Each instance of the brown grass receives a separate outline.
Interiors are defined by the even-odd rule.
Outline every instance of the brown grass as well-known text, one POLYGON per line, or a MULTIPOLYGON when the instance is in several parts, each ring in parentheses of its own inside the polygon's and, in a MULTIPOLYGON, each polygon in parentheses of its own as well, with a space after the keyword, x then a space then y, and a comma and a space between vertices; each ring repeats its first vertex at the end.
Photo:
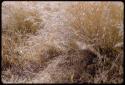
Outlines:
MULTIPOLYGON (((49 37, 47 42, 41 43, 36 46, 33 50, 31 46, 25 45, 25 41, 27 40, 30 35, 33 35, 39 30, 42 20, 39 14, 39 9, 38 11, 36 6, 35 8, 35 3, 28 2, 29 5, 30 3, 30 7, 20 2, 17 2, 16 5, 10 4, 8 5, 6 4, 10 2, 3 2, 2 5, 2 81, 5 82, 19 83, 20 82, 29 82, 40 71, 42 71, 45 66, 46 68, 46 63, 50 60, 51 60, 55 61, 54 62, 49 68, 53 67, 52 65, 55 65, 56 60, 52 59, 56 57, 58 58, 56 59, 62 59, 66 57, 70 60, 67 60, 73 62, 68 64, 70 65, 68 66, 64 61, 58 62, 64 64, 64 67, 60 66, 58 67, 65 71, 69 72, 66 77, 68 77, 70 81, 74 83, 75 82, 99 83, 122 83, 123 81, 123 16, 123 11, 124 7, 122 2, 80 2, 74 5, 70 6, 66 10, 67 12, 71 14, 72 19, 69 22, 75 36, 73 36, 66 50, 62 50, 62 49, 57 47, 52 41, 51 43, 51 38, 52 36, 49 37), (88 61, 88 63, 93 56, 93 55, 89 56, 91 53, 85 51, 86 48, 88 51, 94 50, 91 52, 97 54, 95 66, 91 65, 88 65, 85 70, 82 66, 88 61), (73 68, 75 69, 77 73, 73 73, 69 74, 70 73, 66 67, 71 68, 71 72, 73 68), (22 54, 18 48, 19 46, 28 48, 28 51, 25 51, 22 47, 22 54), (84 55, 86 59, 87 60, 81 59, 84 55), (79 76, 75 78, 75 74, 79 74, 79 76), (85 44, 85 49, 81 49, 85 44), (94 76, 92 72, 92 71, 94 70, 94 76), (120 42, 120 46, 116 46, 119 44, 120 42), (79 63, 83 63, 84 64, 79 64, 79 63), (61 55, 63 56, 58 56, 61 55), (71 67, 70 64, 72 65, 71 67)), ((58 76, 61 77, 65 76, 62 71, 62 74, 59 69, 58 75, 59 74, 63 75, 61 76, 57 75, 53 76, 57 82, 62 81, 57 79, 58 76)), ((51 71, 55 73, 56 74, 53 69, 48 69, 48 71, 51 75, 51 71)), ((47 7, 46 10, 51 11, 51 9, 47 7)), ((55 66, 54 70, 57 70, 57 67, 55 66)), ((35 44, 37 44, 36 41, 35 44)))
POLYGON ((75 18, 72 22, 71 24, 73 28, 74 32, 78 39, 82 39, 83 40, 87 43, 90 44, 94 44, 96 48, 100 48, 100 52, 102 48, 103 49, 102 51, 109 49, 113 50, 115 45, 120 42, 123 42, 123 31, 120 35, 119 31, 120 29, 122 30, 124 28, 118 28, 123 25, 123 5, 122 3, 118 3, 119 4, 121 4, 120 6, 115 4, 117 4, 117 3, 112 3, 103 2, 101 3, 94 3, 96 4, 88 3, 80 3, 68 9, 68 11, 70 11, 74 17, 75 18))
MULTIPOLYGON (((36 9, 34 5, 33 7, 35 8, 30 9, 30 7, 28 7, 24 4, 19 2, 18 4, 18 2, 16 3, 18 6, 12 4, 8 5, 6 5, 10 2, 3 2, 2 5, 2 69, 6 69, 9 68, 14 65, 20 65, 18 66, 24 65, 21 63, 25 62, 25 58, 22 59, 21 56, 15 49, 21 45, 23 45, 25 41, 28 37, 30 35, 34 35, 37 31, 39 29, 40 23, 41 22, 43 21, 41 19, 39 13, 36 9)), ((32 7, 32 2, 31 5, 32 7)))
MULTIPOLYGON (((116 44, 120 43, 123 43, 123 31, 121 33, 120 30, 123 30, 123 4, 122 2, 97 2, 93 3, 83 2, 84 3, 79 3, 68 8, 67 11, 72 14, 73 18, 70 23, 73 29, 75 35, 76 35, 74 39, 76 40, 74 42, 71 42, 72 47, 76 47, 74 43, 77 40, 81 40, 80 41, 92 46, 96 49, 96 51, 102 55, 102 58, 101 56, 99 57, 98 70, 99 73, 97 75, 98 77, 95 77, 95 83, 121 83, 122 81, 122 77, 121 73, 123 73, 123 70, 120 70, 120 68, 124 68, 122 66, 123 61, 119 61, 119 63, 116 63, 119 59, 121 60, 123 55, 120 53, 123 53, 123 49, 119 49, 119 47, 115 47, 116 44), (112 69, 116 69, 119 71, 117 72, 113 72, 113 74, 110 73, 114 70, 112 69), (117 76, 114 80, 114 75, 120 76, 118 78, 117 76), (99 81, 97 81, 98 79, 99 78, 99 81), (115 64, 115 67, 114 65, 115 64), (98 76, 99 75, 101 76, 98 76)), ((124 46, 121 44, 121 48, 122 47, 124 46)))
POLYGON ((2 81, 7 83, 12 82, 10 83, 19 82, 25 82, 31 79, 34 75, 38 71, 41 66, 40 61, 38 63, 38 60, 41 60, 37 57, 32 57, 32 55, 30 54, 24 56, 18 51, 17 50, 19 46, 25 46, 25 41, 30 35, 34 35, 39 29, 41 25, 40 25, 42 22, 41 16, 35 6, 36 5, 31 2, 28 2, 29 7, 25 4, 22 2, 15 2, 17 3, 9 2, 3 2, 2 5, 2 81))

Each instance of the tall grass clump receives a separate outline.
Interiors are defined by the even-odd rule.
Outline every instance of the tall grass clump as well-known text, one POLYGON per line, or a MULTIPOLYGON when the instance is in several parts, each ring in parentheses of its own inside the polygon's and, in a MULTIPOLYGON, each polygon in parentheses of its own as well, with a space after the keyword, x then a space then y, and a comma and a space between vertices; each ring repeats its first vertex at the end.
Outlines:
POLYGON ((100 53, 104 54, 109 52, 110 51, 116 51, 116 49, 114 48, 116 44, 123 42, 123 31, 121 33, 121 30, 123 30, 123 7, 123 3, 119 2, 114 3, 112 2, 93 2, 87 3, 89 2, 82 2, 84 3, 79 3, 75 5, 74 5, 70 8, 68 10, 73 16, 74 17, 70 24, 71 24, 72 28, 73 26, 74 33, 76 36, 76 38, 82 40, 88 44, 90 44, 94 46, 100 53))
POLYGON ((2 3, 2 68, 6 68, 11 66, 9 65, 18 64, 20 62, 19 53, 14 50, 18 47, 18 46, 23 45, 24 42, 26 38, 28 38, 29 35, 34 35, 40 27, 40 22, 41 24, 42 20, 40 16, 39 12, 34 4, 31 3, 33 2, 27 2, 29 3, 23 2, 8 2, 6 1, 2 3))
POLYGON ((71 42, 72 47, 75 46, 76 41, 80 41, 84 44, 85 43, 91 46, 95 49, 100 56, 99 56, 96 74, 94 82, 97 83, 121 83, 123 80, 123 60, 122 62, 123 56, 123 18, 124 16, 123 11, 124 7, 122 2, 79 2, 74 5, 70 6, 67 10, 72 16, 72 18, 70 24, 75 35, 75 36, 71 42), (115 71, 116 70, 118 71, 115 71))

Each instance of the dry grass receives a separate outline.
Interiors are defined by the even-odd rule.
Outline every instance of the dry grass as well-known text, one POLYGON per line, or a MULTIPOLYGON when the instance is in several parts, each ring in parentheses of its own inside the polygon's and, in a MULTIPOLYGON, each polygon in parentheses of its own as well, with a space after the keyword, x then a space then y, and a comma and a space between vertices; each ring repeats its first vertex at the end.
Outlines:
MULTIPOLYGON (((25 45, 26 41, 29 37, 31 35, 35 35, 35 34, 39 29, 42 23, 41 14, 40 16, 39 12, 33 3, 29 2, 28 1, 28 5, 20 2, 16 2, 16 4, 7 2, 3 2, 2 5, 2 81, 7 83, 11 82, 12 83, 27 82, 33 78, 34 74, 35 74, 41 69, 45 66, 44 62, 47 61, 52 58, 61 54, 61 50, 53 46, 49 44, 42 45, 34 47, 33 49, 30 47, 28 47, 29 49, 25 51, 25 47, 26 47, 29 45, 25 45), (20 50, 19 48, 20 46, 24 47, 20 50)), ((37 44, 36 42, 35 44, 37 44)))
MULTIPOLYGON (((96 51, 102 55, 102 58, 100 55, 99 57, 97 77, 95 77, 95 83, 121 83, 123 78, 122 74, 123 72, 123 61, 117 61, 120 60, 123 58, 123 49, 120 48, 119 47, 115 47, 116 44, 120 43, 123 43, 123 31, 120 30, 123 30, 123 3, 121 2, 94 2, 87 3, 89 2, 82 2, 84 3, 79 3, 75 5, 73 5, 66 10, 70 11, 68 12, 72 14, 73 18, 71 22, 72 30, 73 30, 75 35, 75 41, 73 42, 71 42, 71 44, 73 48, 77 45, 73 43, 77 40, 78 40, 92 46, 96 49, 96 51), (119 70, 115 72, 114 72, 113 69, 119 70), (115 78, 114 75, 120 76, 115 78), (113 74, 111 73, 113 70, 113 74), (115 63, 115 67, 114 65, 115 63), (98 76, 99 75, 101 76, 98 76)), ((123 45, 121 44, 121 47, 123 48, 123 45)))
POLYGON ((14 72, 18 71, 23 70, 26 61, 30 64, 24 57, 20 57, 22 56, 16 50, 19 46, 24 44, 25 40, 27 39, 29 35, 34 35, 36 33, 40 26, 40 24, 42 21, 42 19, 40 17, 39 12, 32 3, 29 2, 28 4, 30 4, 30 7, 29 7, 25 4, 18 2, 17 2, 15 6, 13 2, 3 2, 2 5, 2 68, 3 72, 9 70, 13 72, 11 76, 12 77, 14 72), (11 70, 14 70, 14 68, 18 69, 14 71, 11 70))
MULTIPOLYGON (((18 47, 20 46, 24 46, 25 48, 25 40, 29 39, 28 38, 28 36, 33 35, 39 30, 39 27, 42 21, 40 17, 39 13, 35 8, 31 9, 30 9, 26 6, 24 4, 18 3, 16 3, 20 5, 16 6, 18 5, 6 5, 6 3, 3 3, 2 6, 2 15, 3 17, 2 24, 3 25, 2 28, 2 81, 5 83, 15 83, 26 82, 30 81, 33 77, 39 70, 39 69, 43 69, 46 65, 43 63, 45 62, 52 58, 61 54, 61 50, 53 46, 48 44, 44 45, 37 46, 37 48, 35 48, 35 45, 33 50, 31 47, 27 47, 32 49, 31 50, 25 51, 24 49, 20 49, 22 50, 22 53, 20 52, 18 47), (4 13, 7 12, 9 17, 6 17, 4 16, 4 13), (9 8, 10 9, 10 13, 8 13, 8 10, 9 8), (4 20, 8 20, 6 21, 4 23, 4 20), (8 7, 8 8, 7 10, 7 8, 4 7, 8 7)), ((28 4, 30 4, 29 2, 28 4)))
POLYGON ((95 47, 99 49, 100 47, 100 52, 102 48, 103 49, 102 51, 109 49, 113 50, 115 45, 118 43, 123 42, 123 35, 123 31, 122 32, 122 33, 119 33, 119 30, 123 30, 122 26, 123 24, 123 3, 118 3, 121 5, 117 5, 117 3, 113 3, 101 2, 103 3, 80 3, 68 9, 73 15, 74 19, 71 24, 74 29, 73 29, 75 34, 78 39, 82 39, 83 40, 87 43, 89 44, 93 44, 95 47))
MULTIPOLYGON (((37 6, 31 2, 28 2, 28 4, 24 4, 23 2, 17 2, 15 6, 13 3, 3 2, 2 5, 2 81, 5 82, 17 83, 30 82, 34 76, 39 75, 38 72, 43 70, 44 67, 46 67, 48 60, 54 63, 47 65, 51 67, 47 70, 49 75, 54 73, 53 77, 54 77, 56 82, 62 81, 61 77, 65 76, 64 81, 66 77, 70 79, 65 81, 75 83, 73 82, 81 83, 79 82, 96 83, 123 83, 123 8, 123 2, 117 2, 116 3, 110 2, 86 2, 74 4, 66 9, 67 12, 71 14, 72 19, 66 23, 70 23, 71 28, 73 31, 74 35, 69 43, 69 46, 67 46, 66 50, 59 48, 57 44, 53 43, 51 37, 54 36, 47 37, 47 42, 39 42, 30 41, 36 44, 29 45, 25 45, 27 40, 30 35, 34 35, 40 28, 42 22, 41 15, 39 15, 39 10, 37 10, 37 6), (93 50, 92 53, 97 54, 97 61, 95 66, 89 65, 85 68, 81 67, 88 62, 92 60, 93 55, 90 55, 89 51, 93 50), (57 68, 56 66, 61 65, 59 64, 56 65, 57 61, 59 63, 63 63, 64 66, 60 66, 57 68), (55 73, 55 71, 61 68, 63 70, 57 72, 58 74, 55 73), (65 60, 73 62, 66 64, 65 60), (77 74, 73 73, 73 69, 75 69, 77 74), (68 71, 70 70, 66 68, 71 68, 71 73, 68 71), (91 74, 94 69, 94 76, 91 74), (20 51, 19 46, 23 48, 20 51), (76 74, 80 75, 76 78, 76 74), (86 60, 80 58, 84 58, 85 56, 86 60), (63 75, 64 72, 68 74, 63 75), (64 58, 63 61, 59 60, 64 58), (56 58, 57 60, 52 60, 56 58), (85 51, 87 48, 87 52, 85 51)), ((51 8, 45 7, 46 10, 51 11, 51 8)))

